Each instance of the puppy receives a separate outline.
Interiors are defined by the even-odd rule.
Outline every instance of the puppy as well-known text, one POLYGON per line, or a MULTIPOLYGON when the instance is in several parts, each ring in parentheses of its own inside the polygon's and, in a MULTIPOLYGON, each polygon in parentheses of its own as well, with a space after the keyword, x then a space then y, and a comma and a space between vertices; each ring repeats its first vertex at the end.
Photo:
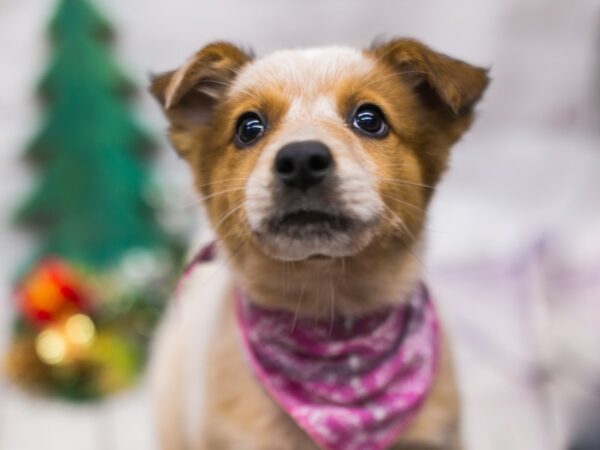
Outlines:
POLYGON ((420 258, 426 212, 436 186, 447 166, 449 149, 471 125, 475 107, 489 82, 486 71, 436 52, 414 40, 400 39, 377 44, 365 52, 343 47, 282 51, 259 59, 230 43, 218 42, 204 47, 179 69, 154 78, 151 88, 170 122, 169 136, 176 150, 190 166, 205 210, 214 242, 205 247, 188 268, 157 337, 151 369, 158 414, 162 450, 301 450, 460 449, 459 408, 450 357, 434 306, 421 279, 420 258))

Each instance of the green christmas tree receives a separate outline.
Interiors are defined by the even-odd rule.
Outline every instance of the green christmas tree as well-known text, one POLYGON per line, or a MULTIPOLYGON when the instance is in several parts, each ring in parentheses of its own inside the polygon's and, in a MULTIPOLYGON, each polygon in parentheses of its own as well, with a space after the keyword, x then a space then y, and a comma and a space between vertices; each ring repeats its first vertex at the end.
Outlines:
POLYGON ((131 83, 113 62, 106 46, 112 34, 108 24, 86 0, 62 0, 50 26, 53 50, 50 66, 40 82, 39 93, 47 105, 45 122, 27 152, 28 159, 38 166, 41 177, 34 191, 18 213, 19 224, 40 228, 42 242, 36 259, 48 255, 59 255, 71 261, 101 268, 113 264, 126 252, 134 248, 154 248, 164 246, 165 236, 158 227, 149 200, 152 188, 143 159, 149 152, 153 143, 134 119, 127 103, 127 96, 132 90, 131 83))
POLYGON ((26 158, 40 178, 16 215, 18 224, 36 232, 39 245, 21 272, 15 288, 18 315, 12 344, 5 359, 5 368, 9 378, 24 387, 73 399, 99 398, 131 383, 141 369, 151 331, 166 296, 176 254, 174 242, 161 228, 156 216, 156 188, 152 182, 147 165, 153 146, 152 139, 135 119, 129 104, 134 85, 114 63, 108 48, 113 35, 110 25, 87 0, 60 0, 49 28, 52 52, 49 65, 39 84, 39 96, 44 106, 42 124, 26 152, 26 158))

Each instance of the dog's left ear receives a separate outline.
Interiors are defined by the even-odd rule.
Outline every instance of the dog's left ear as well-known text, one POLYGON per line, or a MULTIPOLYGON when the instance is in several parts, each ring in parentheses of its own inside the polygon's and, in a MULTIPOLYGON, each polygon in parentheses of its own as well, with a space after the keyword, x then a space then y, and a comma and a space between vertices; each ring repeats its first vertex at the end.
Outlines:
POLYGON ((175 129, 183 130, 190 129, 207 122, 215 106, 223 97, 242 67, 253 59, 253 55, 232 44, 225 42, 214 42, 201 49, 179 69, 153 77, 151 82, 150 91, 160 103, 166 115, 175 129))
POLYGON ((458 116, 470 113, 473 107, 481 97, 489 82, 487 70, 473 66, 464 62, 434 51, 418 41, 410 39, 397 39, 387 42, 374 44, 369 51, 378 60, 394 68, 410 85, 419 95, 429 108, 448 108, 453 114, 458 116))

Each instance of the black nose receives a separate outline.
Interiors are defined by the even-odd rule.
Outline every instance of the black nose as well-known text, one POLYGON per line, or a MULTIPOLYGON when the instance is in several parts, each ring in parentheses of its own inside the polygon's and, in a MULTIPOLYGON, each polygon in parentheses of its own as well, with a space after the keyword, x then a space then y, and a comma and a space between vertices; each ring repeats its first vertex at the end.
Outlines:
POLYGON ((286 145, 279 150, 275 160, 275 174, 288 186, 303 190, 317 184, 322 181, 331 170, 333 163, 331 154, 327 146, 318 141, 302 141, 290 143, 286 145))

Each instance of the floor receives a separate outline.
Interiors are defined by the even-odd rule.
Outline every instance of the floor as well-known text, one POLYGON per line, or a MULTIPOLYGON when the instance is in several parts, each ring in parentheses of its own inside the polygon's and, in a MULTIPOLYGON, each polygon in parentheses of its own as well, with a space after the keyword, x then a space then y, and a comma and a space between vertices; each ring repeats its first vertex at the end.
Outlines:
POLYGON ((31 398, 3 384, 0 388, 0 449, 5 450, 142 450, 153 450, 157 448, 151 430, 151 415, 145 391, 140 389, 114 399, 104 404, 93 406, 75 406, 57 402, 31 398))

